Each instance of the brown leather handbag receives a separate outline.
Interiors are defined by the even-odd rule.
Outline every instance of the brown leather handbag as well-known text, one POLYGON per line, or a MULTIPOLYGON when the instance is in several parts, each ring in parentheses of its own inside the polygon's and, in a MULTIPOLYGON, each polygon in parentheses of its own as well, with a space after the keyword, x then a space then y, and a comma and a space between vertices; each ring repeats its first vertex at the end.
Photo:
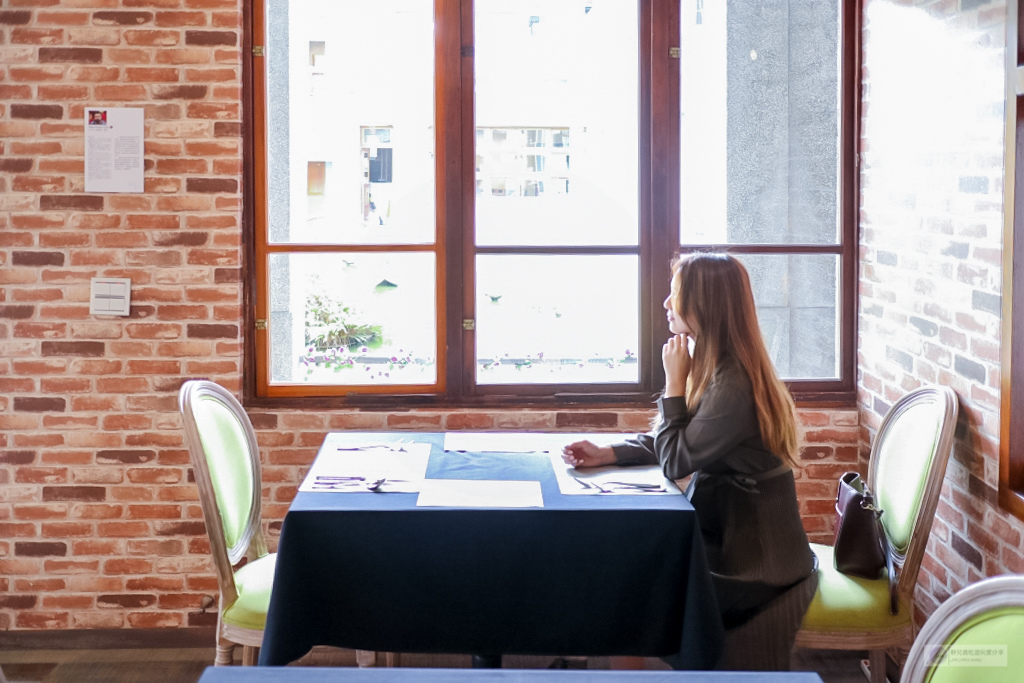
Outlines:
POLYGON ((880 518, 884 511, 876 507, 874 497, 857 472, 846 472, 840 477, 835 507, 836 511, 834 547, 835 569, 843 573, 868 579, 879 579, 886 569, 890 588, 890 612, 895 615, 898 610, 895 575, 890 544, 880 518))

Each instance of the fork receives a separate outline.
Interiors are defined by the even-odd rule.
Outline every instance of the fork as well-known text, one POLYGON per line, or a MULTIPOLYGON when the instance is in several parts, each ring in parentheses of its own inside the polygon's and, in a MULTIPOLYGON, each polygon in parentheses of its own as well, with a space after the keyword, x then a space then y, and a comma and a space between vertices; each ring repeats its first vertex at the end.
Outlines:
POLYGON ((607 483, 621 488, 655 492, 665 491, 664 487, 658 484, 647 483, 611 481, 607 483))
POLYGON ((589 489, 594 487, 591 484, 577 477, 572 477, 572 479, 582 486, 585 489, 589 489))
POLYGON ((573 479, 586 488, 592 488, 597 489, 599 493, 611 493, 613 492, 603 487, 597 483, 593 481, 585 481, 580 479, 576 477, 572 477, 573 479))
POLYGON ((383 492, 383 485, 387 483, 407 483, 411 480, 385 477, 371 481, 365 482, 366 489, 372 492, 383 492))

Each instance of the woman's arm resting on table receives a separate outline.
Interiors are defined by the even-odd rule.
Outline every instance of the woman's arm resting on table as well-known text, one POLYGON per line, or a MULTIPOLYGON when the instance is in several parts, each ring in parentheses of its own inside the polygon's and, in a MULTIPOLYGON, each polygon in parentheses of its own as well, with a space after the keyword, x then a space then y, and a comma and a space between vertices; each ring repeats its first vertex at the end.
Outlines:
POLYGON ((615 454, 611 447, 600 447, 589 441, 584 440, 572 443, 564 447, 562 453, 562 458, 565 463, 575 467, 595 467, 616 464, 615 454))

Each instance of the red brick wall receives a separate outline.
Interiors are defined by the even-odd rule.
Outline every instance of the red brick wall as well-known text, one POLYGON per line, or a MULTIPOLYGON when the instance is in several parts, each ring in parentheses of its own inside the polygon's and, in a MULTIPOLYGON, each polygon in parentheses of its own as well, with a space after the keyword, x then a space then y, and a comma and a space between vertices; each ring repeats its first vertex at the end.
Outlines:
MULTIPOLYGON (((217 592, 176 408, 176 391, 186 378, 208 377, 238 392, 242 365, 241 271, 241 101, 240 8, 234 0, 9 0, 0 13, 0 630, 185 626, 213 623, 214 615, 199 613, 200 600, 217 592), (145 194, 84 194, 83 109, 93 105, 145 107, 145 194), (88 311, 89 279, 96 276, 132 278, 132 308, 129 318, 92 317, 88 311)), ((333 429, 500 429, 637 431, 647 426, 650 412, 463 411, 365 412, 252 411, 264 459, 264 516, 273 544, 287 505, 326 432, 333 429)), ((852 410, 802 410, 806 467, 798 483, 806 525, 815 539, 829 539, 833 484, 840 471, 857 466, 857 412, 852 410)))
POLYGON ((1003 208, 1005 1, 909 2, 870 0, 865 3, 862 155, 861 258, 859 317, 859 402, 864 444, 874 434, 888 405, 921 383, 950 385, 961 398, 961 418, 917 591, 919 623, 953 592, 984 576, 1024 570, 1019 546, 1024 525, 1001 510, 997 503, 1000 378, 1000 305, 1003 208))

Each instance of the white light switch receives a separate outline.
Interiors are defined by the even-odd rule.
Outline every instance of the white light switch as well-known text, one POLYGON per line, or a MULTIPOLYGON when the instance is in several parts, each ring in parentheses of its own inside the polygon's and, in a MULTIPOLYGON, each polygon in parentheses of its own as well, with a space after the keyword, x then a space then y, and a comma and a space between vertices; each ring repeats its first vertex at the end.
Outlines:
POLYGON ((90 314, 97 315, 108 315, 127 316, 130 312, 130 294, 131 280, 127 278, 91 278, 90 314))

